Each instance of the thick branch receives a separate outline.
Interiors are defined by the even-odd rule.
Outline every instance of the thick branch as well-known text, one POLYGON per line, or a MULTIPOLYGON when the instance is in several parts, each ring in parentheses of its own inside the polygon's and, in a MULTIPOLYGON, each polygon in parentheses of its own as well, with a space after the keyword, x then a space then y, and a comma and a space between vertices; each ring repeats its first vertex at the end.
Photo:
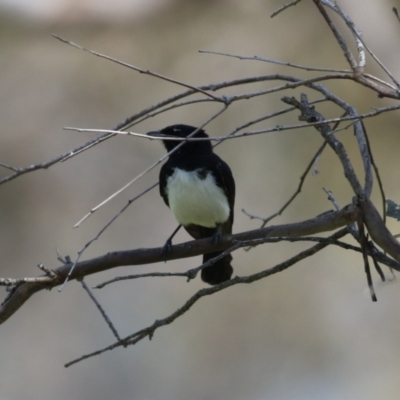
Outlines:
POLYGON ((377 210, 373 204, 368 198, 364 197, 359 197, 358 202, 363 214, 363 220, 368 230, 369 235, 373 241, 397 261, 400 262, 400 243, 395 239, 386 226, 377 210))
MULTIPOLYGON (((315 126, 315 127, 321 134, 339 158, 344 170, 344 174, 349 182, 355 194, 357 195, 364 194, 363 189, 358 179, 346 150, 342 143, 332 134, 332 130, 328 124, 323 124, 315 126)), ((296 98, 292 97, 290 98, 285 96, 281 99, 286 103, 292 105, 301 111, 301 116, 298 118, 312 123, 317 121, 322 122, 324 121, 324 117, 319 113, 313 107, 309 105, 306 95, 302 93, 300 103, 296 98)))
MULTIPOLYGON (((358 209, 353 205, 349 205, 339 211, 331 211, 305 221, 291 224, 280 225, 224 236, 218 245, 213 244, 208 238, 184 243, 173 246, 171 253, 165 258, 162 252, 162 247, 146 249, 147 248, 124 251, 115 251, 93 259, 77 263, 69 279, 80 279, 86 276, 110 269, 122 266, 146 264, 190 257, 216 251, 225 250, 235 245, 237 241, 241 241, 271 237, 289 236, 289 237, 309 235, 333 230, 348 225, 356 220, 358 209)), ((16 287, 13 292, 0 307, 0 324, 4 322, 12 315, 36 292, 57 286, 63 283, 70 270, 72 262, 52 271, 57 275, 54 279, 48 277, 48 282, 30 283, 24 283, 16 287)))

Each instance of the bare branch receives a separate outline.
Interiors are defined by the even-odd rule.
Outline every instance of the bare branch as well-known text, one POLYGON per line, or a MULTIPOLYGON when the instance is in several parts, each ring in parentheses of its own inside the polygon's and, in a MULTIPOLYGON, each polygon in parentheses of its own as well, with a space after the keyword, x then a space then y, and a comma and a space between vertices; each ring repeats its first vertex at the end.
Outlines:
POLYGON ((389 77, 390 77, 397 87, 397 89, 400 89, 400 84, 390 72, 378 58, 370 49, 368 46, 366 46, 361 36, 361 32, 357 29, 355 25, 351 19, 336 3, 334 4, 328 0, 322 0, 324 4, 325 4, 332 9, 341 16, 349 28, 355 38, 359 52, 360 56, 359 68, 363 68, 365 65, 365 61, 364 46, 373 58, 389 77))
POLYGON ((19 170, 19 168, 16 168, 8 165, 4 163, 0 162, 0 166, 1 166, 7 169, 14 171, 14 172, 18 172, 19 170))
POLYGON ((210 93, 202 89, 168 77, 162 75, 151 71, 142 69, 131 64, 129 64, 111 57, 91 50, 83 47, 75 43, 60 37, 54 34, 52 34, 53 37, 64 43, 76 48, 84 51, 101 58, 111 61, 115 63, 144 74, 155 77, 193 90, 213 99, 215 101, 225 103, 224 99, 213 95, 210 93))
POLYGON ((265 227, 267 223, 284 212, 287 207, 291 204, 301 191, 306 177, 308 174, 315 161, 320 155, 326 146, 327 142, 325 140, 311 160, 303 173, 300 177, 300 181, 298 187, 292 195, 280 209, 276 212, 267 218, 263 218, 252 215, 248 213, 242 209, 243 212, 252 219, 259 219, 263 221, 261 228, 265 227))
POLYGON ((398 241, 394 238, 388 229, 383 222, 381 217, 372 202, 367 197, 363 196, 358 196, 358 204, 362 210, 363 216, 363 221, 367 227, 370 236, 373 241, 397 261, 400 262, 400 245, 398 241))
MULTIPOLYGON (((236 248, 251 246, 253 247, 267 243, 276 243, 284 241, 291 242, 315 242, 332 244, 347 250, 350 250, 362 253, 362 249, 360 248, 341 241, 323 237, 315 237, 306 236, 302 237, 280 237, 256 239, 238 242, 236 248)), ((100 289, 112 283, 123 281, 143 278, 166 277, 186 277, 188 282, 192 279, 194 279, 200 269, 204 268, 211 263, 208 262, 194 269, 190 269, 185 272, 155 272, 140 274, 136 274, 116 277, 112 279, 99 284, 93 287, 95 289, 100 289)), ((400 264, 375 249, 371 243, 368 254, 372 256, 374 260, 376 259, 391 268, 392 264, 396 269, 400 269, 400 264)), ((228 252, 232 252, 235 248, 230 248, 219 257, 218 258, 225 256, 228 252)), ((217 261, 215 258, 213 262, 217 261)))
MULTIPOLYGON (((205 138, 198 137, 184 138, 171 137, 153 138, 146 135, 130 131, 119 131, 103 129, 88 128, 88 129, 73 127, 67 127, 63 129, 80 132, 90 132, 111 133, 116 135, 131 136, 151 140, 167 140, 184 142, 201 141, 222 142, 226 140, 240 138, 279 131, 292 130, 298 130, 304 128, 314 127, 326 124, 353 121, 353 123, 349 126, 354 126, 354 122, 358 122, 364 119, 371 118, 384 113, 400 110, 400 105, 394 105, 380 108, 376 108, 371 112, 360 114, 353 112, 354 115, 344 116, 327 119, 320 121, 316 121, 305 124, 281 125, 277 125, 273 127, 239 133, 235 133, 247 127, 255 124, 259 122, 285 113, 294 110, 294 107, 289 108, 276 112, 270 114, 249 122, 237 128, 232 132, 223 136, 212 136, 205 138)), ((345 108, 354 109, 345 103, 341 103, 345 108)), ((337 132, 338 129, 332 127, 332 133, 337 132)), ((309 104, 315 104, 317 101, 310 101, 309 104)), ((365 145, 361 147, 365 150, 365 145)))
POLYGON ((363 125, 363 130, 365 137, 366 145, 368 148, 368 152, 370 156, 371 161, 378 183, 382 201, 382 207, 383 223, 387 224, 386 223, 386 197, 384 189, 382 180, 381 179, 378 167, 374 159, 368 136, 367 131, 364 125, 363 121, 361 121, 362 127, 363 125))
MULTIPOLYGON (((66 364, 65 367, 68 367, 76 363, 121 346, 133 345, 147 337, 151 339, 158 328, 168 325, 184 314, 201 298, 218 292, 226 289, 232 286, 245 283, 248 284, 263 279, 276 273, 281 272, 302 260, 315 254, 319 251, 328 246, 328 243, 319 243, 314 246, 306 250, 299 253, 295 256, 273 267, 249 276, 239 277, 238 276, 221 284, 211 287, 202 289, 195 293, 192 297, 187 300, 185 304, 167 317, 163 319, 156 320, 152 325, 140 330, 135 333, 128 336, 120 341, 100 350, 85 355, 66 364)), ((337 239, 345 235, 347 231, 343 229, 332 235, 330 239, 337 239)))
POLYGON ((319 71, 323 72, 344 73, 350 73, 353 71, 344 69, 339 69, 321 68, 305 66, 284 61, 277 60, 258 56, 243 56, 220 52, 205 50, 199 50, 199 53, 219 55, 229 57, 236 58, 240 60, 252 60, 265 62, 279 65, 291 67, 308 71, 319 71))
POLYGON ((184 277, 190 279, 188 274, 189 270, 185 272, 155 272, 129 275, 116 277, 112 279, 99 284, 93 287, 93 289, 101 289, 110 284, 121 281, 137 279, 151 277, 184 277))
MULTIPOLYGON (((321 134, 338 156, 344 169, 344 173, 356 195, 363 193, 363 190, 352 165, 349 157, 342 143, 332 134, 331 129, 328 124, 322 124, 315 127, 321 134)), ((315 111, 313 107, 308 106, 307 98, 304 93, 301 96, 301 103, 294 98, 285 97, 281 100, 300 109, 302 114, 300 118, 303 120, 313 123, 317 121, 321 122, 325 120, 322 115, 315 111)))
POLYGON ((238 242, 233 246, 224 251, 217 256, 210 259, 198 267, 190 269, 183 273, 161 273, 157 272, 144 274, 138 274, 115 278, 98 285, 94 288, 102 288, 108 284, 123 280, 132 279, 136 279, 146 277, 166 277, 179 276, 186 277, 188 282, 196 277, 199 271, 214 264, 219 260, 229 254, 241 247, 247 246, 242 242, 238 242))
POLYGON ((92 147, 95 144, 108 139, 115 135, 107 133, 99 138, 93 139, 82 145, 48 161, 37 164, 32 165, 28 167, 22 168, 9 168, 16 172, 0 179, 0 184, 2 184, 12 180, 24 174, 41 169, 46 169, 59 162, 63 161, 72 157, 78 154, 85 149, 92 147))
POLYGON ((78 255, 74 262, 75 263, 70 263, 71 265, 70 269, 67 275, 63 284, 59 289, 61 291, 70 278, 73 272, 76 265, 79 261, 81 257, 84 252, 94 241, 98 240, 101 235, 120 215, 136 200, 157 186, 158 186, 158 182, 150 186, 133 198, 129 200, 127 204, 97 233, 95 237, 93 237, 90 241, 85 244, 83 248, 78 251, 78 255))
POLYGON ((302 0, 293 0, 293 1, 282 6, 279 9, 272 13, 270 17, 272 18, 274 17, 283 11, 292 6, 294 6, 300 2, 302 0))
POLYGON ((16 287, 13 293, 0 308, 0 324, 7 320, 13 314, 35 293, 43 289, 57 286, 63 283, 69 274, 69 279, 80 279, 85 276, 113 268, 128 265, 140 265, 176 259, 191 257, 206 253, 218 251, 224 251, 235 246, 238 241, 248 240, 266 237, 283 236, 303 236, 333 230, 349 224, 355 220, 358 212, 357 206, 349 205, 339 211, 332 211, 302 222, 283 225, 271 226, 264 228, 222 237, 219 244, 215 244, 208 238, 188 242, 173 246, 171 254, 163 255, 162 247, 151 249, 141 249, 126 251, 117 251, 86 261, 76 263, 73 271, 71 272, 72 263, 64 265, 52 271, 58 276, 50 282, 38 283, 26 283, 16 287))
POLYGON ((344 38, 322 5, 327 3, 322 0, 313 0, 319 11, 327 23, 335 37, 344 54, 346 59, 350 66, 353 71, 357 71, 357 64, 352 53, 347 44, 344 38))
MULTIPOLYGON (((315 89, 317 87, 312 83, 327 79, 345 79, 354 80, 354 76, 345 74, 335 75, 308 80, 303 80, 289 76, 277 74, 238 79, 225 82, 201 86, 200 89, 205 90, 217 91, 224 88, 241 85, 272 80, 285 80, 295 82, 291 84, 287 84, 271 90, 238 96, 229 98, 229 102, 240 100, 281 90, 293 88, 304 85, 315 89)), ((42 169, 46 169, 59 162, 65 161, 89 149, 98 144, 115 136, 115 133, 107 133, 93 139, 82 145, 48 161, 26 167, 10 167, 15 173, 7 176, 0 179, 0 185, 27 173, 42 169)), ((118 131, 122 129, 126 129, 135 124, 135 121, 158 109, 197 92, 193 88, 189 90, 168 98, 145 109, 133 115, 115 127, 113 131, 118 131)), ((357 77, 356 81, 361 84, 377 92, 380 97, 386 97, 396 99, 400 99, 400 94, 389 85, 385 87, 374 82, 366 77, 357 77)), ((377 82, 381 81, 376 78, 377 82)))
POLYGON ((81 281, 82 286, 91 299, 93 301, 103 317, 110 329, 118 341, 120 341, 121 340, 119 335, 116 329, 108 316, 105 311, 91 291, 84 281, 84 279, 79 280, 81 281))

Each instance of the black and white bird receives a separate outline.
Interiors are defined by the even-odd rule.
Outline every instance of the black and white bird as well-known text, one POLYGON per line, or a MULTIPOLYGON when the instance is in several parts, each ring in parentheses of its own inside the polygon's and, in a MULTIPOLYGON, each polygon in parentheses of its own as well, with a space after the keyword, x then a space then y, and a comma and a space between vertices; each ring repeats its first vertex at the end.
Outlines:
MULTIPOLYGON (((234 216, 235 182, 230 168, 220 157, 213 152, 210 141, 187 141, 177 150, 169 156, 168 160, 160 170, 159 181, 160 194, 167 206, 169 206, 177 220, 193 238, 197 239, 210 237, 216 242, 221 235, 231 234, 234 216)), ((201 279, 212 286, 231 279, 233 271, 231 264, 232 256, 228 254, 210 266, 201 270, 201 279)), ((186 138, 198 128, 180 124, 167 127, 159 131, 146 133, 150 136, 161 137, 173 137, 186 138)), ((181 141, 163 140, 164 147, 169 152, 181 143, 181 141)), ((221 251, 204 254, 203 263, 219 255, 221 251)), ((199 138, 205 138, 209 136, 201 129, 192 137, 199 138)), ((171 244, 171 240, 177 229, 167 242, 166 246, 171 244)))

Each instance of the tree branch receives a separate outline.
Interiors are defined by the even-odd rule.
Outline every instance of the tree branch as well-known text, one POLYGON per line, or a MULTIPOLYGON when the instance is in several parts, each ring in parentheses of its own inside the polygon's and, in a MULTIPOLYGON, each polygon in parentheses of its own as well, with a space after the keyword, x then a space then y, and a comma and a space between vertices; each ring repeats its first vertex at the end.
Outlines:
MULTIPOLYGON (((238 241, 243 241, 268 237, 289 236, 287 237, 310 235, 333 230, 348 225, 356 220, 358 210, 356 206, 350 204, 339 211, 330 211, 308 220, 296 223, 272 226, 222 237, 219 244, 214 244, 209 238, 186 242, 172 247, 172 252, 165 257, 162 251, 163 247, 111 252, 99 257, 77 263, 69 279, 81 279, 86 276, 110 269, 122 266, 147 264, 196 256, 206 253, 225 250, 236 245, 238 241)), ((57 278, 49 278, 44 282, 24 283, 16 287, 0 308, 0 324, 4 322, 9 318, 35 293, 44 289, 50 289, 63 283, 70 272, 73 263, 69 263, 53 270, 57 278)))
MULTIPOLYGON (((206 288, 200 290, 187 300, 185 304, 179 308, 174 312, 165 318, 156 321, 151 325, 134 333, 115 343, 100 350, 85 355, 66 364, 65 367, 68 367, 76 363, 121 346, 133 345, 147 337, 151 339, 158 328, 168 325, 184 314, 199 300, 203 297, 216 293, 238 284, 248 284, 265 278, 276 273, 281 272, 302 260, 315 254, 330 244, 328 243, 318 243, 310 248, 301 252, 287 260, 269 269, 247 276, 239 277, 239 276, 215 286, 206 288)), ((336 240, 347 234, 347 230, 343 229, 330 236, 330 240, 336 240)))

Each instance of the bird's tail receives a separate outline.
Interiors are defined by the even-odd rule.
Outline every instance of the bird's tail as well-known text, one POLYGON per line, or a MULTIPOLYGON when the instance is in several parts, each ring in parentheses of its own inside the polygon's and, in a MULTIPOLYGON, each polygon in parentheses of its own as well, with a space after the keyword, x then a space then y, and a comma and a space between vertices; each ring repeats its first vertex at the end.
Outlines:
MULTIPOLYGON (((213 264, 201 270, 201 279, 205 282, 211 285, 216 285, 226 281, 230 279, 232 275, 233 271, 231 264, 233 258, 231 254, 227 254, 227 255, 217 261, 213 264)), ((212 253, 204 254, 203 259, 203 263, 204 263, 213 258, 218 256, 222 252, 214 252, 212 253)))

